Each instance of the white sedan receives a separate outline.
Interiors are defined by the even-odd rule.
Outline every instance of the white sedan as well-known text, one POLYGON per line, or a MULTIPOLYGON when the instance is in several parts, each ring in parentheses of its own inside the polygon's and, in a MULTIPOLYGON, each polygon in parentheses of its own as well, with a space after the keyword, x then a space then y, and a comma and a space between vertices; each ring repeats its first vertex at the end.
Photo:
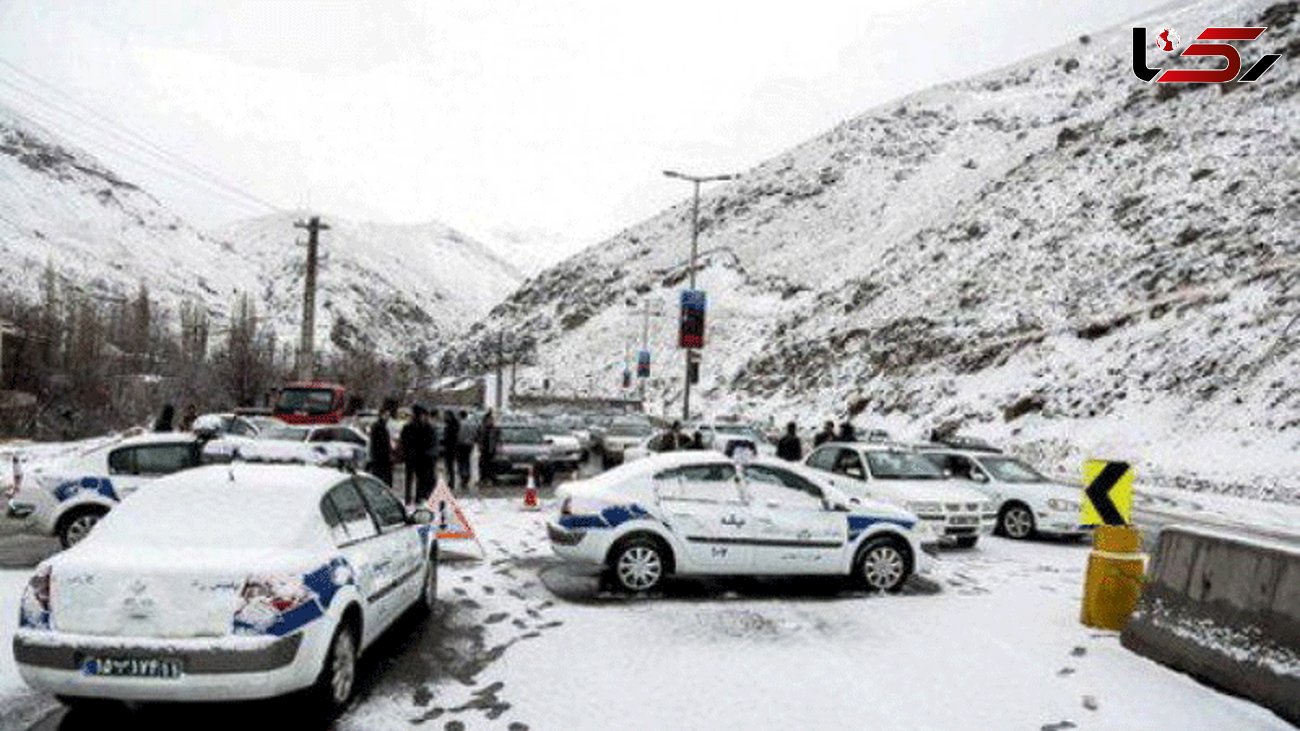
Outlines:
POLYGON ((1075 537, 1087 535, 1092 528, 1080 524, 1081 488, 1054 482, 1024 462, 1012 456, 985 449, 959 449, 940 446, 922 446, 917 450, 949 475, 966 481, 970 487, 991 499, 998 516, 996 530, 1001 534, 1013 539, 1026 539, 1038 534, 1075 537))
POLYGON ((23 596, 12 650, 20 674, 29 685, 73 705, 90 698, 141 701, 201 701, 264 698, 309 688, 320 710, 330 715, 341 710, 352 696, 358 655, 408 609, 431 607, 436 598, 437 546, 428 525, 409 517, 400 503, 374 478, 319 467, 234 464, 202 467, 156 481, 110 513, 84 541, 39 565, 23 596))
POLYGON ((954 479, 921 455, 897 445, 872 443, 826 443, 816 448, 805 461, 808 466, 829 474, 833 485, 854 498, 869 498, 893 503, 911 511, 931 526, 944 542, 963 548, 975 547, 980 537, 993 531, 997 515, 987 497, 954 479))
POLYGON ((31 528, 42 534, 58 537, 66 548, 85 538, 100 520, 122 500, 144 485, 171 474, 198 466, 202 460, 203 441, 191 433, 165 432, 122 439, 34 467, 8 501, 7 512, 9 517, 21 520, 30 518, 31 528))
POLYGON ((929 570, 928 547, 938 540, 912 513, 867 499, 854 504, 815 473, 791 463, 760 457, 741 465, 712 450, 651 455, 587 480, 565 484, 557 492, 563 499, 560 513, 547 525, 554 552, 564 560, 603 566, 622 589, 639 593, 655 589, 667 575, 780 575, 815 574, 848 576, 870 590, 897 591, 912 573, 929 570))

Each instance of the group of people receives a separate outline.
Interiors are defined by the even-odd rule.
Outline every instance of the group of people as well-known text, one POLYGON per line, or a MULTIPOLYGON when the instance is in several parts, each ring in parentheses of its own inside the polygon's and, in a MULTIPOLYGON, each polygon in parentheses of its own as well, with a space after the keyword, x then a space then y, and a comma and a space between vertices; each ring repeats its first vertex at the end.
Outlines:
POLYGON ((389 429, 390 421, 397 418, 398 402, 394 399, 387 399, 369 432, 370 452, 368 470, 391 487, 395 464, 404 464, 404 495, 408 504, 422 502, 431 495, 436 483, 437 462, 441 459, 450 489, 468 490, 471 479, 471 464, 475 446, 479 449, 479 481, 490 481, 492 476, 492 460, 499 438, 493 413, 490 409, 475 429, 466 411, 444 410, 440 413, 417 403, 411 407, 411 417, 394 438, 389 429), (442 429, 435 428, 440 419, 442 429))
MULTIPOLYGON (((827 420, 820 431, 813 436, 813 448, 828 442, 852 442, 857 441, 856 429, 850 421, 841 422, 837 431, 834 422, 827 420)), ((787 461, 800 461, 803 457, 803 447, 802 442, 797 433, 797 425, 794 421, 787 423, 785 432, 777 443, 777 456, 787 461)))

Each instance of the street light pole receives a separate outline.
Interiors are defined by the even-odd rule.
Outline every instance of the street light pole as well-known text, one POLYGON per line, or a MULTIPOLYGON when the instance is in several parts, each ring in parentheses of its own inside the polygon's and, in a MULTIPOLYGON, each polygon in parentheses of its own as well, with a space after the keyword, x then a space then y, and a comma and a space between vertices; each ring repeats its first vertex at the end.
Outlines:
MULTIPOLYGON (((728 181, 740 177, 734 174, 727 174, 706 176, 690 175, 666 169, 663 173, 666 177, 690 181, 693 185, 692 219, 690 259, 688 272, 690 289, 694 290, 696 286, 696 269, 698 250, 698 227, 700 191, 701 184, 705 182, 728 181)), ((699 363, 699 359, 693 348, 688 348, 685 352, 685 362, 682 421, 690 421, 691 362, 699 363)))

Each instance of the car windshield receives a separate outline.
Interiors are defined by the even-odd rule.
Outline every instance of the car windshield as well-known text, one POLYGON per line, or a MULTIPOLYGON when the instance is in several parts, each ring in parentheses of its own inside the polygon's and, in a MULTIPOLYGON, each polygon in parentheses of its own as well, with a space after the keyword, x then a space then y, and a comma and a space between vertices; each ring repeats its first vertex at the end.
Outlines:
POLYGON ((503 427, 499 430, 502 443, 519 444, 534 444, 543 442, 543 435, 541 430, 535 427, 524 427, 513 426, 509 427, 503 427))
POLYGON ((867 451, 866 455, 872 477, 879 479, 944 479, 944 473, 927 459, 915 453, 898 451, 867 451))
POLYGON ((328 414, 332 412, 334 401, 334 392, 330 389, 291 388, 283 390, 280 394, 275 406, 276 413, 294 413, 303 412, 314 415, 328 414))
POLYGON ((995 479, 1002 482, 1019 483, 1031 483, 1048 482, 1047 478, 1029 465, 1015 458, 1009 457, 982 457, 977 460, 995 479))
POLYGON ((281 426, 266 429, 258 434, 258 438, 262 439, 271 440, 302 441, 306 440, 309 430, 302 428, 281 426))

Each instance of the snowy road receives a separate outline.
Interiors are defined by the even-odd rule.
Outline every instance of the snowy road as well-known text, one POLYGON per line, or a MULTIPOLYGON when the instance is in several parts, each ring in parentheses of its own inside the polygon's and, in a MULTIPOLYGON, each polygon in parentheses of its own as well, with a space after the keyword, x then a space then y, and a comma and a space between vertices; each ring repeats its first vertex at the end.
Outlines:
MULTIPOLYGON (((514 501, 491 499, 465 506, 488 551, 486 560, 445 563, 441 577, 442 610, 428 623, 405 622, 383 641, 365 668, 361 699, 336 725, 341 729, 425 728, 446 729, 668 729, 683 728, 1068 729, 1287 729, 1287 723, 1252 704, 1221 694, 1120 648, 1115 634, 1088 630, 1077 623, 1086 545, 1077 543, 1014 543, 993 537, 973 551, 946 552, 936 572, 897 596, 867 596, 844 592, 833 582, 682 582, 659 598, 632 600, 600 593, 593 577, 557 564, 546 545, 541 514, 520 512, 514 501)), ((79 718, 22 689, 7 651, 0 665, 0 722, 2 728, 103 728, 105 714, 79 718)), ((183 724, 197 716, 247 724, 294 708, 285 702, 209 709, 155 708, 121 716, 121 722, 183 724)), ((24 572, 3 571, 4 646, 24 572)))

